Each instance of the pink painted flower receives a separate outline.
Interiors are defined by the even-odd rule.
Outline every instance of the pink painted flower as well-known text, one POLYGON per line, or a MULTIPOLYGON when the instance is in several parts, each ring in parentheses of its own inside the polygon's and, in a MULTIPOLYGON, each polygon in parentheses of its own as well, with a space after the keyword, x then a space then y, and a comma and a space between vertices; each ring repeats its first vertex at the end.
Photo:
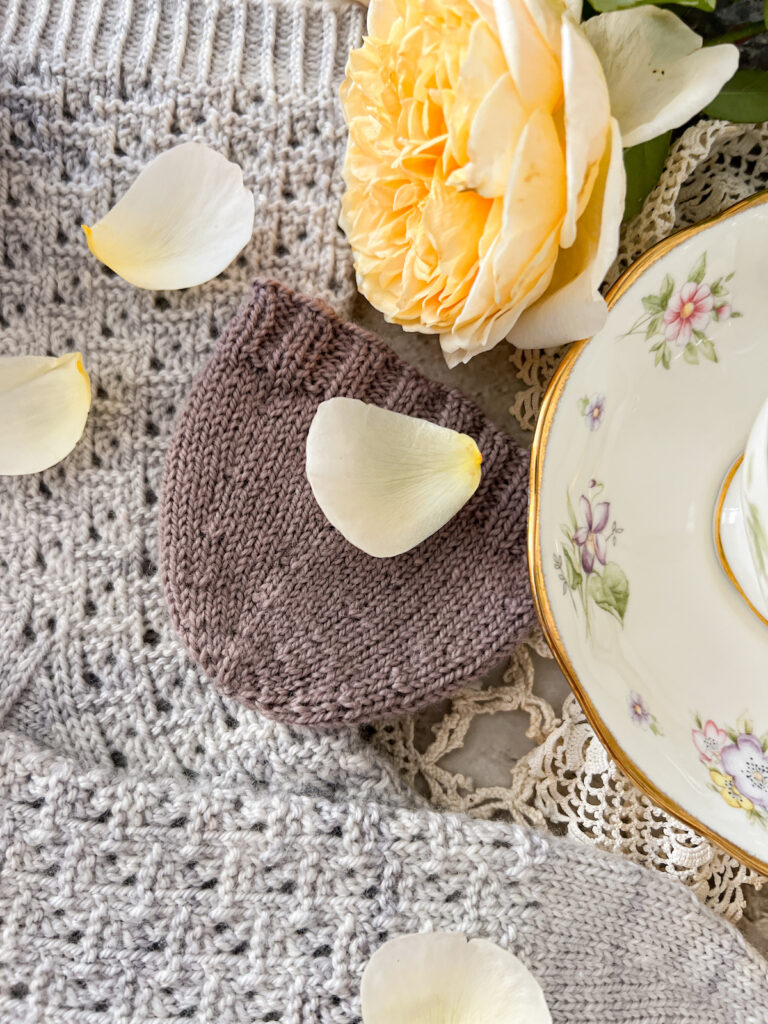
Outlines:
POLYGON ((719 728, 715 722, 708 720, 703 729, 692 729, 692 737, 694 744, 700 755, 701 761, 706 763, 719 762, 722 749, 729 743, 729 739, 725 731, 719 728))
POLYGON ((670 300, 664 315, 665 337, 681 347, 691 341, 693 330, 702 330, 707 326, 714 306, 714 300, 709 286, 688 281, 670 300))
POLYGON ((584 521, 584 525, 578 528, 573 537, 574 543, 581 548, 581 558, 583 571, 588 574, 593 571, 595 559, 605 566, 607 558, 606 538, 602 535, 607 526, 610 512, 610 502, 599 502, 593 507, 591 501, 583 494, 580 499, 580 508, 584 521))
POLYGON ((718 321, 722 322, 726 321, 731 317, 732 311, 732 307, 730 303, 723 303, 715 308, 715 313, 718 321))

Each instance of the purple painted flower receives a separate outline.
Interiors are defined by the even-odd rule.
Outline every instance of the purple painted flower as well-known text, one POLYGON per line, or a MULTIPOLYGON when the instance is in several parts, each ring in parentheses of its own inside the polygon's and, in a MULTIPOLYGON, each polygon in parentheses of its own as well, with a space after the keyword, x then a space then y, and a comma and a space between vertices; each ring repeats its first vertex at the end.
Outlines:
POLYGON ((632 719, 636 724, 643 726, 649 725, 652 719, 652 716, 643 699, 637 692, 633 691, 629 694, 629 708, 632 719))
POLYGON ((768 809, 768 759, 758 738, 752 734, 741 734, 735 743, 724 747, 721 752, 721 763, 724 770, 732 779, 739 792, 746 797, 756 806, 768 809))
POLYGON ((594 431, 598 429, 601 425, 605 409, 605 397, 601 394, 595 394, 590 401, 584 413, 586 423, 589 430, 594 431))
POLYGON ((578 528, 573 537, 574 543, 581 548, 581 559, 584 572, 588 574, 593 571, 596 558, 602 565, 606 565, 607 555, 606 541, 602 534, 608 523, 610 511, 610 502, 599 502, 593 507, 591 501, 583 494, 580 499, 580 507, 584 521, 584 525, 578 528))

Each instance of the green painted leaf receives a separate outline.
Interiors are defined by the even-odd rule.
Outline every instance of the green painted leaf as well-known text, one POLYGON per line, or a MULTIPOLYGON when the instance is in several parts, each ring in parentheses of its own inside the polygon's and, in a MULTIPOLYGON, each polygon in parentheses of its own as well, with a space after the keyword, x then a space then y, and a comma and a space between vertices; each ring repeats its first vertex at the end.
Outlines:
POLYGON ((652 345, 650 351, 653 352, 657 352, 665 347, 666 343, 663 339, 652 345))
MULTIPOLYGON (((624 162, 626 174, 626 192, 624 216, 626 222, 641 211, 646 198, 658 182, 668 154, 671 136, 669 131, 654 139, 624 150, 624 162)), ((633 3, 626 4, 617 3, 613 6, 600 6, 601 0, 591 4, 601 11, 615 10, 637 5, 633 3)), ((609 5, 613 0, 605 0, 609 5)))
POLYGON ((674 282, 670 275, 666 274, 663 280, 659 298, 665 311, 674 290, 674 282))
POLYGON ((651 295, 643 297, 642 302, 643 306, 648 312, 656 314, 662 311, 662 307, 658 296, 651 295))
POLYGON ((704 111, 710 117, 740 123, 760 122, 768 119, 768 71, 744 68, 737 70, 733 77, 723 86, 720 92, 704 111))
POLYGON ((589 398, 585 396, 578 400, 577 405, 578 410, 581 416, 585 416, 586 412, 589 405, 589 398))
POLYGON ((651 319, 646 330, 646 340, 650 340, 653 336, 659 332, 663 319, 663 313, 660 312, 651 319))
POLYGON ((726 728, 725 730, 731 742, 736 743, 738 739, 738 733, 734 729, 730 728, 726 728))
POLYGON ((728 293, 728 289, 726 289, 722 282, 722 278, 720 278, 710 284, 710 289, 714 297, 725 297, 728 293))
POLYGON ((662 362, 664 357, 665 343, 661 343, 657 348, 657 349, 654 361, 654 366, 658 366, 662 362))
POLYGON ((706 252, 701 254, 701 256, 688 276, 688 281, 699 284, 703 281, 706 271, 706 252))
POLYGON ((701 730, 703 727, 703 723, 700 714, 697 712, 695 715, 695 722, 698 729, 701 730))
POLYGON ((699 354, 708 360, 717 363, 718 360, 714 343, 707 337, 703 336, 698 339, 697 349, 699 354))
POLYGON ((692 342, 686 344, 683 354, 683 357, 686 362, 697 365, 699 361, 698 355, 695 347, 692 342))
POLYGON ((566 575, 569 587, 573 590, 578 589, 581 585, 583 578, 582 574, 577 568, 569 552, 565 551, 565 561, 566 575))
POLYGON ((665 369, 670 369, 671 363, 671 355, 669 347, 666 343, 661 353, 662 355, 662 362, 665 369))
POLYGON ((588 577, 587 591, 588 595, 602 609, 611 613, 623 624, 629 597, 629 586, 627 578, 622 569, 614 563, 608 562, 601 574, 593 573, 588 577))

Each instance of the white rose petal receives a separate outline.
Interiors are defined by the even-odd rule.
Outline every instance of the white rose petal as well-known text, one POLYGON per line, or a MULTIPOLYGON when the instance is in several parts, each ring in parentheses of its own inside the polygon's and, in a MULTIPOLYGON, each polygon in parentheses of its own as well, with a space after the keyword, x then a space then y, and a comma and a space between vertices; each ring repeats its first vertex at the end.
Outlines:
POLYGON ((349 542, 373 557, 390 557, 409 551, 447 523, 473 495, 480 481, 482 456, 472 438, 422 419, 407 416, 353 399, 338 397, 321 403, 311 424, 306 443, 306 473, 315 498, 328 520, 349 542))
POLYGON ((598 290, 615 256, 625 200, 625 178, 621 137, 617 121, 611 120, 611 146, 602 163, 591 200, 579 221, 576 242, 572 247, 561 252, 548 288, 541 298, 521 315, 508 337, 509 342, 520 348, 545 348, 592 336, 602 327, 607 316, 607 307, 598 290))
POLYGON ((90 250, 100 260, 128 282, 140 288, 170 290, 196 286, 215 277, 229 265, 251 238, 254 219, 254 196, 244 187, 241 168, 208 147, 194 143, 185 143, 163 153, 145 167, 127 192, 107 214, 92 227, 83 226, 90 250))
POLYGON ((540 985, 518 958, 487 940, 475 939, 468 942, 464 935, 439 932, 405 936, 387 942, 374 953, 364 972, 361 985, 362 1013, 364 1024, 478 1024, 551 1024, 551 1018, 540 985))
POLYGON ((603 67, 610 95, 612 113, 620 123, 624 147, 630 147, 652 139, 684 123, 709 103, 736 71, 739 57, 737 47, 727 44, 702 48, 702 39, 671 12, 650 5, 629 10, 606 13, 588 20, 583 27, 603 67))
POLYGON ((90 407, 91 395, 90 382, 79 351, 58 357, 10 356, 0 358, 0 475, 21 475, 39 472, 58 463, 70 453, 82 436, 90 407))

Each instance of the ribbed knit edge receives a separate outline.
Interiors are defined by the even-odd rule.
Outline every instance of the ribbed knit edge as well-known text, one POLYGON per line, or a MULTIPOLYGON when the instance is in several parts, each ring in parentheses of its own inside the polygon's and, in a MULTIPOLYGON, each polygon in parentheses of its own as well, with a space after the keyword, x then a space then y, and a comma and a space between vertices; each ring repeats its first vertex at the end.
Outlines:
POLYGON ((298 94, 314 98, 335 90, 350 50, 361 42, 365 13, 356 3, 334 8, 320 0, 69 0, 10 0, 0 7, 0 56, 22 73, 37 65, 55 72, 67 67, 116 78, 126 89, 164 78, 183 78, 196 84, 225 83, 256 85, 268 96, 298 94))

